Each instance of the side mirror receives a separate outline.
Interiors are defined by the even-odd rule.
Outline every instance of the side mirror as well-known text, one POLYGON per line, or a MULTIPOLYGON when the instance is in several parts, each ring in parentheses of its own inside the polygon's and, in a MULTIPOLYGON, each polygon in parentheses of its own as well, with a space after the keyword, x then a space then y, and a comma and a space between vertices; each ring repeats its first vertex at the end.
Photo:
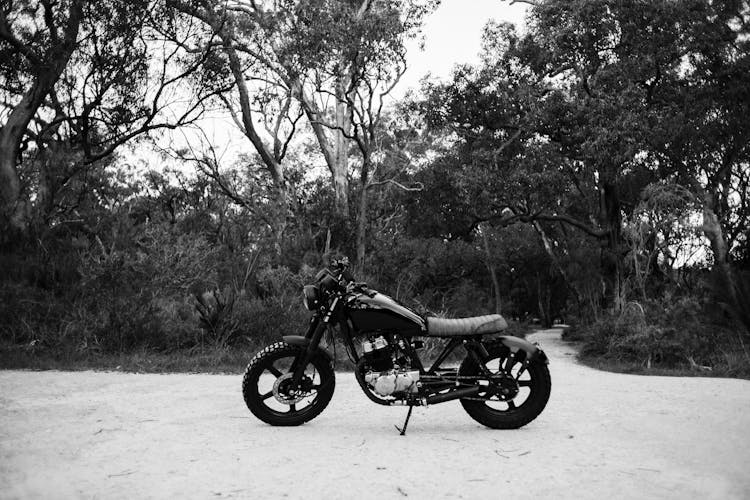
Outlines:
POLYGON ((333 259, 331 262, 331 267, 337 269, 342 270, 346 269, 350 267, 350 263, 348 257, 345 256, 338 259, 333 259))

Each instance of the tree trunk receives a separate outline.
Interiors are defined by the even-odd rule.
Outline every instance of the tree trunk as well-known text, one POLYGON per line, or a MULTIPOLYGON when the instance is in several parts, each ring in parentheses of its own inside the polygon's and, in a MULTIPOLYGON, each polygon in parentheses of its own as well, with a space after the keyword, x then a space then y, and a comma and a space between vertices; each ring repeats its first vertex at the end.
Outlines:
POLYGON ((9 127, 7 123, 0 133, 0 191, 1 211, 3 226, 7 225, 14 230, 23 231, 27 224, 27 208, 21 199, 21 185, 16 166, 16 160, 20 143, 16 138, 15 131, 5 131, 9 127))
POLYGON ((621 240, 622 222, 621 209, 618 191, 616 185, 612 182, 605 182, 600 189, 600 223, 607 231, 607 237, 602 251, 603 271, 607 277, 606 282, 607 287, 605 300, 612 308, 615 313, 622 311, 626 297, 623 276, 623 255, 621 249, 621 240))
POLYGON ((277 211, 273 228, 274 236, 274 251, 279 258, 283 255, 283 246, 287 224, 287 216, 289 212, 289 203, 287 197, 287 190, 283 178, 277 186, 277 198, 276 202, 277 206, 277 211))
POLYGON ((359 203, 359 208, 357 220, 356 243, 356 248, 357 270, 360 275, 363 275, 366 250, 367 224, 368 202, 369 175, 370 167, 370 159, 368 154, 364 154, 363 163, 361 173, 361 191, 359 203))
POLYGON ((225 31, 221 31, 221 37, 224 44, 224 51, 229 60, 229 67, 232 73, 239 96, 240 109, 244 135, 248 138, 263 162, 264 166, 271 176, 275 187, 276 201, 276 215, 273 228, 274 240, 274 248, 278 257, 282 255, 282 242, 287 223, 286 219, 289 209, 289 204, 287 198, 286 180, 283 166, 280 161, 257 133, 252 111, 250 93, 246 83, 241 60, 233 46, 233 38, 225 31))
POLYGON ((333 162, 329 167, 331 171, 334 190, 335 207, 337 216, 346 221, 349 217, 349 205, 347 172, 348 168, 348 160, 349 140, 344 136, 344 131, 348 132, 351 128, 348 113, 348 106, 345 100, 345 91, 343 82, 340 79, 336 87, 337 100, 336 109, 336 126, 340 127, 333 131, 335 139, 333 162))
POLYGON ((296 82, 293 86, 305 113, 312 127, 319 146, 330 172, 334 194, 335 216, 342 221, 347 221, 350 215, 348 174, 348 157, 349 141, 345 134, 351 130, 348 105, 343 96, 344 88, 343 82, 339 82, 336 87, 337 97, 337 103, 335 107, 335 117, 334 128, 321 123, 321 112, 311 97, 305 93, 300 83, 296 82), (330 132, 332 139, 328 136, 330 132))
POLYGON ((572 291, 575 297, 575 298, 580 310, 581 298, 581 294, 570 278, 560 262, 552 247, 552 245, 546 232, 539 221, 534 221, 534 227, 541 238, 546 252, 555 268, 561 275, 568 289, 572 291))
POLYGON ((544 291, 543 288, 543 284, 540 273, 537 273, 536 277, 537 281, 537 293, 538 311, 542 325, 545 327, 550 327, 552 322, 551 320, 550 303, 550 291, 548 286, 544 285, 544 291))
POLYGON ((23 231, 27 229, 30 217, 30 209, 28 201, 21 199, 21 185, 17 167, 21 143, 26 133, 26 129, 45 97, 50 91, 59 77, 62 67, 59 71, 51 71, 36 78, 32 87, 13 110, 10 114, 7 121, 0 130, 0 193, 2 197, 2 214, 4 219, 8 221, 10 227, 18 231, 23 231))
POLYGON ((492 282, 495 301, 495 307, 494 312, 501 315, 502 303, 500 293, 500 286, 495 267, 492 260, 492 255, 490 251, 488 238, 485 230, 482 230, 482 234, 486 259, 486 263, 492 282))
POLYGON ((359 205, 359 210, 357 223, 356 244, 356 249, 357 269, 360 274, 364 272, 364 265, 366 249, 368 198, 367 188, 365 186, 362 190, 359 205))
POLYGON ((739 304, 734 276, 729 259, 729 250, 718 218, 711 206, 711 199, 709 196, 705 203, 703 211, 703 224, 701 229, 709 241, 714 260, 713 269, 719 281, 717 292, 723 294, 722 300, 732 307, 743 308, 748 306, 739 304))
POLYGON ((33 210, 33 223, 39 227, 47 227, 51 220, 55 205, 55 198, 60 188, 60 180, 65 177, 66 166, 65 162, 66 154, 64 141, 55 140, 55 135, 60 128, 65 117, 59 110, 51 123, 41 131, 36 141, 38 150, 37 160, 39 171, 38 185, 33 210))
POLYGON ((54 201, 56 189, 55 174, 56 167, 55 163, 59 161, 61 153, 56 142, 50 142, 43 145, 44 149, 40 151, 38 158, 39 172, 39 177, 33 216, 35 225, 43 226, 47 225, 50 220, 54 206, 54 201))

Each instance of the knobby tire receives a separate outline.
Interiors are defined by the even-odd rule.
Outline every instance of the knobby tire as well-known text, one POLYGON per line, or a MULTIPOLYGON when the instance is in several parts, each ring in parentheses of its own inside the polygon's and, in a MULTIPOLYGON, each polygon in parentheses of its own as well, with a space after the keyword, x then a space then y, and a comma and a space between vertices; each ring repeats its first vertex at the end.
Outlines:
MULTIPOLYGON (((460 399, 461 403, 466 412, 476 421, 485 426, 496 429, 516 429, 526 425, 535 419, 544 409, 549 399, 551 390, 551 379, 547 364, 539 358, 527 363, 526 368, 530 376, 530 393, 528 397, 521 405, 505 410, 499 410, 491 407, 484 401, 473 399, 460 399)), ((499 342, 485 344, 485 346, 490 356, 486 361, 494 359, 507 359, 508 348, 499 342)), ((466 376, 481 376, 479 367, 473 359, 467 357, 462 363, 459 369, 459 375, 466 376)))
POLYGON ((258 389, 258 385, 261 375, 273 367, 274 361, 285 358, 292 358, 304 352, 303 348, 282 342, 277 342, 268 346, 254 356, 248 365, 243 378, 242 391, 245 402, 249 410, 262 421, 274 426, 297 426, 305 423, 313 419, 323 411, 331 400, 335 386, 335 376, 330 357, 323 351, 318 352, 310 363, 320 375, 320 387, 310 405, 298 411, 280 412, 268 407, 258 389))

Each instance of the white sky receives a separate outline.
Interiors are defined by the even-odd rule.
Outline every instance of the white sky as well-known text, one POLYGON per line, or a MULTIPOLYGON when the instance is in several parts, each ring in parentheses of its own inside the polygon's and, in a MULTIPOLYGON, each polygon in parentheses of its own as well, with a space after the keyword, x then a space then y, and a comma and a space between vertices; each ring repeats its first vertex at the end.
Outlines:
POLYGON ((416 41, 409 46, 407 63, 409 67, 394 91, 394 97, 402 97, 408 88, 417 88, 422 77, 429 73, 440 78, 446 78, 457 63, 479 63, 478 55, 481 48, 481 36, 483 28, 490 19, 511 22, 518 26, 522 25, 529 4, 519 3, 510 6, 510 1, 494 0, 442 0, 441 4, 433 14, 427 17, 423 26, 424 44, 424 52, 420 51, 416 41))

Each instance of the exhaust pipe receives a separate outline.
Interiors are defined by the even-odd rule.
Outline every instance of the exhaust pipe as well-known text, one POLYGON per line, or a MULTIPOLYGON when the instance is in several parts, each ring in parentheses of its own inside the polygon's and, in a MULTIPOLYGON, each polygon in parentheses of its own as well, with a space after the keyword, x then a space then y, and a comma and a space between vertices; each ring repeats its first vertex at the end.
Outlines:
POLYGON ((482 389, 486 389, 486 387, 478 386, 473 386, 473 387, 458 389, 445 393, 434 395, 427 398, 426 399, 427 404, 435 404, 477 395, 482 389))

